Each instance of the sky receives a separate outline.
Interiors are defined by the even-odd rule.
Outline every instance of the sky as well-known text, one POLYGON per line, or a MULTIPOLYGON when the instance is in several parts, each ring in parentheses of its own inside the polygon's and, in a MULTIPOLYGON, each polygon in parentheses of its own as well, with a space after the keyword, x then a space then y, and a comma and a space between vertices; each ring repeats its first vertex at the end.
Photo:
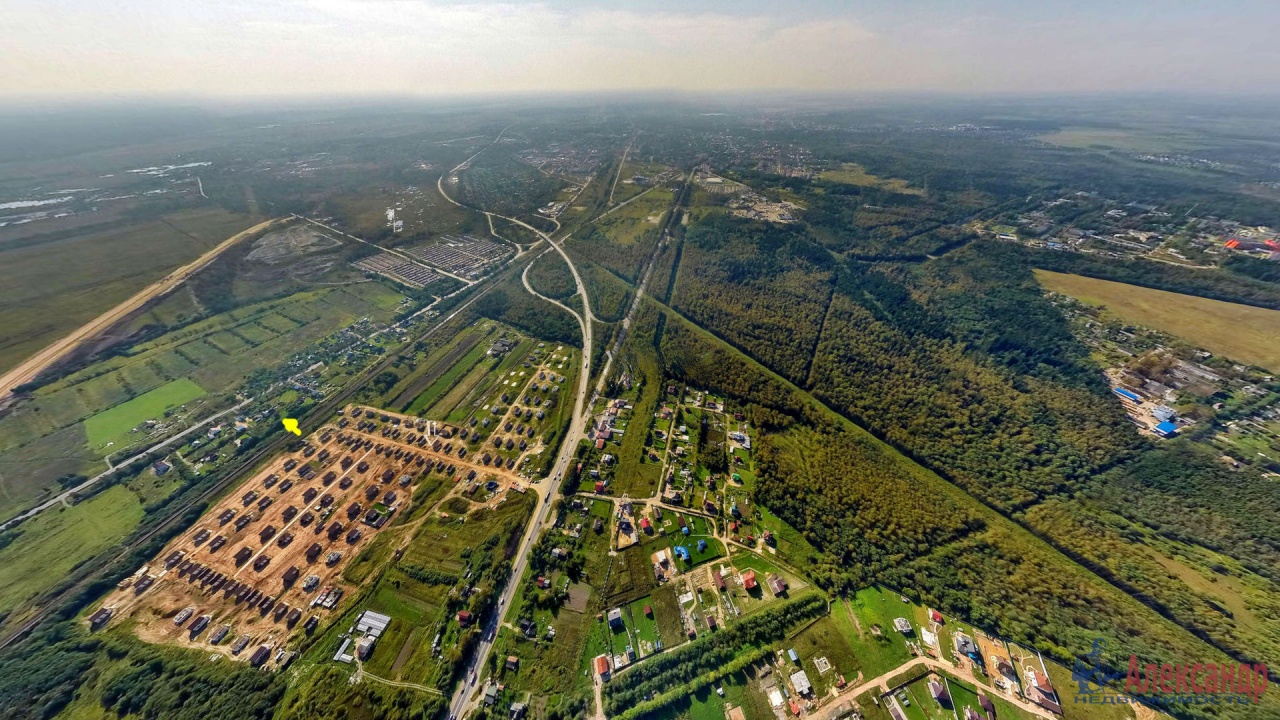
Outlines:
POLYGON ((0 96, 13 98, 162 96, 297 97, 357 94, 426 97, 513 93, 584 93, 630 91, 738 92, 750 91, 851 92, 1060 93, 1134 91, 1201 93, 1276 93, 1280 88, 1280 3, 1271 0, 1070 0, 897 0, 793 2, 736 1, 566 0, 531 3, 405 0, 0 0, 0 96))

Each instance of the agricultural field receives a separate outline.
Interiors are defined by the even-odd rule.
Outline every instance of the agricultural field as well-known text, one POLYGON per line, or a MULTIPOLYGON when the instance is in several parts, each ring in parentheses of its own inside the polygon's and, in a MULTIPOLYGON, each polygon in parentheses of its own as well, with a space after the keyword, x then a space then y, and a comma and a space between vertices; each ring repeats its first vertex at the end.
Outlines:
POLYGON ((1275 339, 1280 336, 1280 311, 1198 297, 1076 275, 1036 270, 1036 276, 1046 289, 1069 296, 1088 304, 1104 306, 1108 311, 1124 321, 1150 327, 1183 339, 1197 346, 1238 361, 1280 372, 1280 345, 1275 339))
MULTIPOLYGON (((0 419, 0 516, 5 516, 57 487, 57 478, 104 469, 103 456, 124 457, 127 450, 149 444, 227 404, 230 394, 256 371, 279 367, 285 359, 367 319, 384 322, 391 319, 405 297, 378 283, 361 283, 356 285, 325 288, 249 305, 175 327, 167 333, 128 346, 124 352, 102 359, 40 388, 0 419)), ((354 368, 361 361, 353 355, 334 364, 335 369, 354 368)), ((350 346, 357 339, 353 336, 337 340, 350 346)), ((177 293, 160 305, 185 298, 177 293)))
POLYGON ((115 305, 238 232, 256 223, 252 217, 215 208, 182 210, 145 221, 88 228, 81 232, 54 233, 9 244, 0 242, 0 286, 6 289, 0 300, 0 373, 115 305))
POLYGON ((0 548, 0 614, 7 613, 48 588, 52 580, 62 578, 81 562, 115 545, 129 534, 143 518, 144 501, 127 486, 117 485, 73 506, 51 510, 22 525, 13 540, 0 548))
POLYGON ((110 409, 91 416, 84 421, 89 444, 95 448, 100 448, 121 438, 145 420, 159 418, 167 411, 203 396, 206 392, 188 378, 180 378, 169 382, 110 409))
POLYGON ((1039 136, 1039 140, 1062 147, 1078 149, 1102 149, 1138 153, 1164 153, 1190 151, 1205 148, 1205 144, 1184 133, 1149 131, 1132 128, 1121 129, 1113 128, 1073 126, 1060 129, 1054 132, 1039 136))

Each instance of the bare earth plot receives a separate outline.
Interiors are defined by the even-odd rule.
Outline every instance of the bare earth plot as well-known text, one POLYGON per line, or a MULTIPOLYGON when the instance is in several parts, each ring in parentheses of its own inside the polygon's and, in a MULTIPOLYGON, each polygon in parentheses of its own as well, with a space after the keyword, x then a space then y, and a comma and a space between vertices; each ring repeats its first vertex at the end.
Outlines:
POLYGON ((509 488, 520 492, 521 478, 466 451, 458 428, 427 425, 423 419, 350 406, 341 418, 310 435, 300 450, 279 456, 227 496, 104 601, 102 607, 112 609, 112 623, 128 618, 136 635, 147 641, 213 649, 248 661, 257 647, 284 648, 292 634, 304 631, 313 615, 320 619, 345 610, 344 599, 355 587, 343 579, 343 570, 406 506, 418 483, 430 473, 493 483, 495 504, 509 488), (213 644, 211 639, 222 626, 229 626, 224 642, 213 644), (244 636, 250 639, 237 651, 231 641, 244 636))

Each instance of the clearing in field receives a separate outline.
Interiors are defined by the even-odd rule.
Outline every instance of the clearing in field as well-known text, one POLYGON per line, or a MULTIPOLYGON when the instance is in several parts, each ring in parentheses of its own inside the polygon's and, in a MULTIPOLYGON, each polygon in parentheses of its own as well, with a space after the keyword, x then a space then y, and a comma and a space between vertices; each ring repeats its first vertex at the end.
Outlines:
POLYGON ((84 422, 91 447, 100 447, 125 435, 136 426, 147 420, 160 418, 165 411, 204 396, 205 390, 188 378, 181 378, 167 383, 133 399, 92 416, 84 422))
POLYGON ((1123 320, 1153 328, 1181 338, 1197 346, 1232 359, 1280 372, 1280 344, 1274 340, 1280 336, 1280 311, 1186 295, 1075 275, 1036 270, 1036 276, 1046 289, 1070 296, 1088 304, 1105 306, 1107 310, 1123 320))

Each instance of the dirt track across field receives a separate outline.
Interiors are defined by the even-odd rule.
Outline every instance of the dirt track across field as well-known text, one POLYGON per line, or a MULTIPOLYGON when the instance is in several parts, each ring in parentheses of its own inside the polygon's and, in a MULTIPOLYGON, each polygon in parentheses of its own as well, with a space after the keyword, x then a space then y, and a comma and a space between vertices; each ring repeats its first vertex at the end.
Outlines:
POLYGON ((260 223, 229 238, 188 264, 175 270, 165 277, 35 354, 0 378, 0 401, 5 400, 15 388, 36 379, 42 372, 64 359, 87 341, 107 330, 153 300, 173 290, 210 263, 222 253, 242 240, 264 230, 281 221, 277 218, 260 223))

